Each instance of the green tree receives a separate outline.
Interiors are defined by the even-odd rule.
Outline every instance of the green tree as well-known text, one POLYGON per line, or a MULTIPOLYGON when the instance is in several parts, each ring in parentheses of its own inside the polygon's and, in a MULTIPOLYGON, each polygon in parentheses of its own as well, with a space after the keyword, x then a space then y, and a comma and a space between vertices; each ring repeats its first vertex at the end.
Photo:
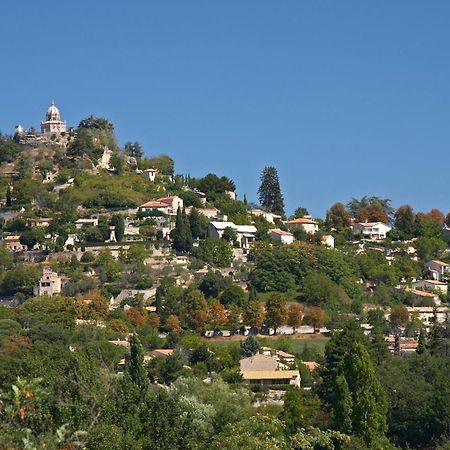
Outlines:
POLYGON ((377 378, 375 372, 372 362, 366 349, 361 343, 355 343, 350 352, 345 355, 343 360, 342 373, 350 390, 352 398, 352 429, 354 434, 362 438, 370 448, 378 448, 385 439, 385 434, 387 430, 387 416, 388 406, 386 393, 377 378))
POLYGON ((335 229, 339 231, 350 226, 351 222, 350 220, 351 218, 350 214, 347 212, 343 203, 334 203, 327 212, 326 217, 326 224, 329 229, 335 229))
POLYGON ((426 349, 426 334, 424 329, 422 327, 419 334, 418 342, 418 346, 416 350, 417 355, 418 354, 422 354, 425 353, 426 349))
POLYGON ((37 284, 41 276, 42 272, 38 267, 22 264, 13 268, 6 272, 1 283, 2 292, 6 295, 12 295, 20 293, 28 296, 32 294, 34 288, 37 284))
POLYGON ((240 346, 240 352, 243 357, 249 357, 254 355, 258 353, 261 347, 261 346, 258 340, 254 336, 250 335, 245 340, 241 341, 240 346))
POLYGON ((325 363, 321 366, 320 373, 323 381, 319 388, 319 393, 322 400, 329 405, 332 403, 334 394, 335 384, 336 377, 341 374, 341 368, 345 355, 350 352, 355 343, 362 343, 368 346, 368 341, 357 321, 349 321, 340 332, 335 333, 330 340, 326 344, 324 357, 325 363))
POLYGON ((223 267, 230 267, 233 260, 233 251, 229 243, 222 239, 218 239, 208 238, 199 242, 199 246, 194 248, 193 255, 199 259, 220 268, 223 267))
POLYGON ((118 242, 122 242, 124 235, 125 228, 125 224, 123 216, 119 214, 116 214, 111 217, 110 225, 115 227, 115 233, 116 239, 118 242))
POLYGON ((280 293, 272 293, 266 303, 266 325, 273 327, 276 331, 278 327, 286 323, 287 319, 287 300, 284 294, 280 293))
POLYGON ((130 341, 130 354, 129 359, 127 363, 127 369, 133 382, 142 389, 146 387, 148 380, 146 372, 144 365, 144 351, 141 343, 138 336, 135 334, 133 334, 130 341))
POLYGON ((233 304, 240 307, 244 307, 246 302, 246 297, 245 293, 241 287, 237 285, 233 284, 233 285, 227 287, 222 293, 220 298, 221 303, 227 307, 233 304))
POLYGON ((408 236, 413 236, 416 230, 415 215, 411 206, 409 205, 403 205, 398 208, 395 213, 394 218, 394 223, 396 228, 400 231, 404 233, 408 236))
POLYGON ((347 434, 352 434, 352 399, 349 387, 346 378, 342 375, 336 376, 335 385, 333 413, 333 420, 335 428, 347 434))
POLYGON ((261 183, 258 191, 259 199, 261 206, 270 212, 284 216, 284 200, 282 195, 277 171, 275 167, 269 166, 265 167, 261 175, 261 183))
POLYGON ((177 212, 175 228, 171 231, 170 236, 173 241, 172 246, 174 250, 179 252, 186 253, 190 252, 192 249, 192 237, 191 230, 186 217, 185 211, 180 208, 178 208, 177 212))
POLYGON ((125 143, 124 148, 125 153, 129 155, 138 159, 141 159, 144 154, 143 148, 142 147, 140 143, 136 141, 132 142, 129 141, 125 143))
POLYGON ((310 412, 306 406, 303 392, 298 386, 289 386, 284 397, 284 401, 283 410, 280 417, 285 424, 287 434, 291 435, 295 433, 298 429, 303 428, 310 422, 311 418, 307 417, 310 412))
POLYGON ((190 228, 193 239, 203 239, 207 237, 208 231, 208 227, 209 221, 204 215, 199 213, 197 209, 193 208, 188 216, 190 228))

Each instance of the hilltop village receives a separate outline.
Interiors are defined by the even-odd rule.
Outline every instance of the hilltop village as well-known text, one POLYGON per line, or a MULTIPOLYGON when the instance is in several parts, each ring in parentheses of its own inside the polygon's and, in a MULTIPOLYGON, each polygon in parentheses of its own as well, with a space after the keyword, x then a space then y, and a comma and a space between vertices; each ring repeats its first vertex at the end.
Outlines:
POLYGON ((199 178, 175 171, 175 163, 169 155, 148 155, 138 141, 119 146, 113 124, 104 118, 88 117, 70 129, 53 101, 38 130, 18 125, 12 135, 0 135, 0 385, 3 392, 12 392, 16 397, 1 396, 0 413, 9 412, 0 433, 10 449, 25 438, 37 448, 50 448, 57 436, 74 446, 54 448, 136 449, 203 448, 224 449, 447 448, 450 413, 448 361, 450 354, 449 302, 450 254, 450 213, 432 208, 421 213, 408 204, 394 209, 389 200, 370 195, 330 205, 325 217, 312 217, 307 210, 308 199, 299 197, 299 208, 287 217, 276 168, 267 166, 261 174, 248 174, 261 179, 258 205, 238 197, 235 182, 226 175, 209 173, 199 178))

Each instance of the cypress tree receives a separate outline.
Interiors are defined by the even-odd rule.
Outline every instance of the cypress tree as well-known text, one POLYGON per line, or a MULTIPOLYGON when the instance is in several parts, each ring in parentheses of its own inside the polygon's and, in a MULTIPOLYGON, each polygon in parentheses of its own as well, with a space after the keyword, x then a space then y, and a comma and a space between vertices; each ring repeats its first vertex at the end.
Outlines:
POLYGON ((416 352, 417 354, 421 354, 425 353, 426 347, 426 338, 424 329, 422 328, 420 331, 418 341, 418 346, 416 352))
POLYGON ((378 365, 382 365, 390 356, 389 348, 388 346, 388 342, 386 341, 379 325, 376 325, 372 330, 371 336, 370 351, 373 361, 378 365))
POLYGON ((394 354, 398 356, 399 356, 401 352, 400 341, 400 336, 398 333, 395 335, 394 348, 394 354))
POLYGON ((305 414, 306 413, 305 409, 303 394, 302 390, 296 386, 290 386, 287 390, 284 399, 284 403, 283 410, 281 417, 285 424, 287 434, 293 434, 300 428, 304 426, 305 414))
POLYGON ((345 377, 340 375, 336 378, 335 385, 333 413, 333 421, 336 429, 344 433, 351 435, 352 433, 352 399, 349 387, 345 377))
POLYGON ((137 335, 133 334, 131 338, 130 345, 130 354, 128 364, 128 371, 133 382, 142 389, 147 385, 147 374, 144 365, 144 353, 142 345, 137 335))
POLYGON ((189 252, 192 250, 193 240, 190 225, 189 219, 186 214, 185 210, 183 207, 182 214, 183 223, 184 245, 184 250, 185 252, 189 252))
POLYGON ((10 185, 9 184, 7 189, 6 196, 6 206, 11 207, 12 205, 13 200, 12 199, 12 190, 10 185))
MULTIPOLYGON (((387 417, 388 406, 386 393, 376 376, 373 364, 366 349, 362 344, 356 343, 351 351, 344 356, 343 367, 343 375, 351 392, 352 404, 352 430, 354 434, 360 437, 365 441, 369 448, 376 448, 386 439, 385 434, 387 430, 387 417)), ((342 390, 343 385, 339 386, 342 390)))
POLYGON ((263 169, 261 176, 261 184, 258 191, 260 203, 267 211, 284 216, 284 200, 282 195, 277 171, 275 167, 270 166, 263 169))

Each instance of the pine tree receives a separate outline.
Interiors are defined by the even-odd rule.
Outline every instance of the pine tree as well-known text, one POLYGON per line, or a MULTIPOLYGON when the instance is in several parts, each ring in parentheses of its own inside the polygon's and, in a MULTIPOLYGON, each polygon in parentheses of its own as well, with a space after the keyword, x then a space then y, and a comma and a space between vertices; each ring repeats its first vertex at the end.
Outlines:
POLYGON ((243 202, 246 206, 248 204, 246 194, 244 194, 243 198, 243 202))
POLYGON ((349 387, 345 377, 341 375, 336 378, 335 385, 333 412, 333 419, 336 429, 347 434, 352 434, 352 399, 349 387))
POLYGON ((264 169, 261 175, 261 184, 258 191, 260 203, 267 211, 284 216, 284 200, 281 192, 279 180, 277 171, 275 167, 269 166, 264 169))
POLYGON ((142 345, 137 335, 133 334, 131 338, 130 345, 130 354, 128 364, 128 371, 133 382, 142 389, 147 385, 147 374, 144 365, 144 353, 142 345))

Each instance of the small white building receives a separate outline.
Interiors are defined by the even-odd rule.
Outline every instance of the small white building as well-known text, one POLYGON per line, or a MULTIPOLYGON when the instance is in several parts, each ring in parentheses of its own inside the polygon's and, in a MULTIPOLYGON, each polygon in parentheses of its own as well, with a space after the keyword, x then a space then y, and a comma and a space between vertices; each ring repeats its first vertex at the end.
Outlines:
POLYGON ((45 268, 43 274, 38 285, 33 290, 33 295, 38 296, 52 296, 61 293, 62 284, 61 277, 57 273, 50 270, 51 269, 45 268))
POLYGON ((314 234, 318 231, 319 227, 318 226, 318 222, 314 221, 310 216, 304 216, 304 217, 291 220, 285 222, 289 229, 294 230, 302 230, 309 234, 314 234))
POLYGON ((183 208, 183 201, 180 197, 176 196, 170 196, 168 197, 163 197, 156 200, 147 202, 139 206, 139 211, 153 211, 157 210, 167 215, 176 215, 178 208, 183 208))
POLYGON ((277 220, 281 220, 281 215, 280 215, 265 211, 261 209, 251 209, 250 214, 253 216, 258 217, 262 217, 267 221, 270 223, 274 223, 276 219, 277 220))
POLYGON ((80 218, 75 221, 75 223, 76 229, 80 229, 84 227, 98 226, 99 220, 97 216, 93 216, 90 218, 80 218))
POLYGON ((362 235, 362 239, 375 240, 381 240, 386 238, 386 234, 393 228, 381 222, 366 222, 364 223, 356 223, 352 224, 352 230, 355 235, 362 235))
POLYGON ((144 178, 152 182, 154 182, 155 181, 158 170, 153 168, 151 168, 143 170, 143 174, 144 178))
POLYGON ((322 244, 327 246, 331 248, 334 248, 335 246, 335 240, 333 236, 331 235, 323 235, 321 239, 322 244))
POLYGON ((422 302, 426 301, 431 302, 431 301, 437 306, 441 305, 441 301, 438 295, 438 294, 425 291, 413 288, 402 286, 398 286, 397 288, 398 290, 402 290, 410 294, 413 298, 415 302, 422 302))
POLYGON ((450 264, 439 260, 432 260, 425 263, 425 268, 430 271, 433 279, 438 281, 447 280, 450 272, 450 264))
POLYGON ((218 222, 214 221, 210 223, 209 231, 210 229, 210 237, 215 238, 222 238, 224 230, 227 228, 231 228, 235 230, 237 235, 237 241, 241 249, 246 253, 248 252, 253 245, 255 239, 255 235, 257 231, 256 227, 252 225, 237 225, 232 222, 218 222))
POLYGON ((271 238, 276 241, 280 242, 283 244, 289 245, 293 243, 295 239, 293 234, 290 232, 279 229, 273 229, 268 232, 271 238))
POLYGON ((21 252, 27 250, 27 246, 22 244, 20 241, 20 236, 16 235, 11 235, 13 236, 6 236, 3 240, 2 238, 1 244, 7 248, 9 250, 13 252, 21 252))
POLYGON ((417 315, 422 322, 426 325, 430 325, 434 323, 434 318, 436 315, 436 321, 440 324, 444 323, 448 321, 450 317, 450 311, 449 307, 442 306, 438 307, 407 307, 408 312, 412 315, 417 315))

